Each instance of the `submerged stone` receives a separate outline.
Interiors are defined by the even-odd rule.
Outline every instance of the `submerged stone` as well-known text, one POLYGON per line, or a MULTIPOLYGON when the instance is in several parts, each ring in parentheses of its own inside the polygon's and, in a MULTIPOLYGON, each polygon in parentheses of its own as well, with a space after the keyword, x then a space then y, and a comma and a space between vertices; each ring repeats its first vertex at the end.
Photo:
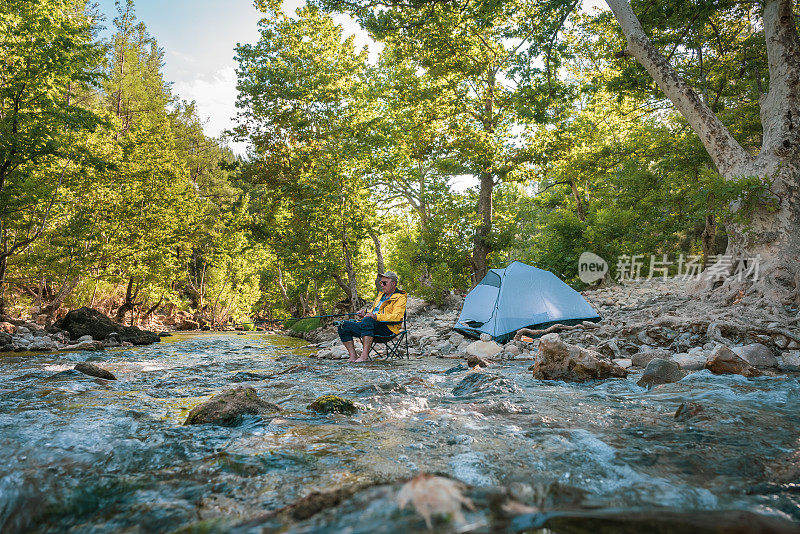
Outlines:
POLYGON ((452 390, 453 395, 458 396, 465 396, 479 394, 485 395, 490 394, 510 393, 518 390, 517 385, 512 381, 499 376, 482 372, 474 372, 469 374, 457 385, 452 390))
POLYGON ((116 377, 110 372, 96 365, 86 362, 81 362, 76 364, 74 368, 75 370, 87 375, 109 380, 116 380, 116 377))
POLYGON ((207 401, 193 408, 188 415, 184 425, 211 423, 227 426, 235 426, 241 423, 244 415, 257 415, 270 411, 280 411, 280 407, 259 398, 254 388, 250 387, 238 387, 217 394, 207 401))
POLYGON ((687 373, 683 370, 677 362, 657 358, 650 361, 645 369, 641 378, 636 384, 640 386, 650 388, 657 385, 676 382, 682 379, 687 373))
POLYGON ((705 410, 703 406, 695 402, 691 402, 682 403, 675 412, 674 417, 677 421, 687 421, 697 417, 705 412, 705 410))
POLYGON ((354 403, 351 401, 335 395, 326 395, 318 398, 308 406, 308 408, 319 413, 336 413, 350 415, 356 413, 357 409, 354 403))

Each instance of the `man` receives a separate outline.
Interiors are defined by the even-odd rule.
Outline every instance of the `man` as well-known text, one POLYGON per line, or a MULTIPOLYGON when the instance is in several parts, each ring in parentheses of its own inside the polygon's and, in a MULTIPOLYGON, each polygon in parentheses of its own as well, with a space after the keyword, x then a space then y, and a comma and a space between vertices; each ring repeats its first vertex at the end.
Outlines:
POLYGON ((362 320, 352 320, 344 321, 338 328, 339 335, 350 356, 348 361, 355 363, 368 361, 371 347, 375 336, 382 337, 390 337, 400 332, 406 308, 407 295, 404 291, 397 288, 399 280, 398 275, 391 271, 379 274, 381 290, 372 306, 357 313, 358 317, 362 320), (358 337, 362 339, 363 350, 360 357, 356 354, 353 337, 358 337))

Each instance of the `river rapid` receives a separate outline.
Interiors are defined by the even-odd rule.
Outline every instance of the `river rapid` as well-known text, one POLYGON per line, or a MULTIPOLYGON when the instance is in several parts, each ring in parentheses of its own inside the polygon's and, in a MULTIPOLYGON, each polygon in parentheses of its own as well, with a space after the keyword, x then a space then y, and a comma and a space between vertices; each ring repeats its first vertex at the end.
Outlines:
MULTIPOLYGON (((637 376, 582 384, 533 380, 528 361, 505 361, 479 371, 470 370, 459 360, 431 359, 349 365, 343 361, 310 359, 299 340, 264 333, 173 335, 156 345, 98 352, 16 354, 0 357, 0 532, 255 532, 281 530, 304 532, 388 532, 426 526, 410 507, 400 511, 391 492, 374 493, 357 508, 368 513, 334 512, 290 524, 258 519, 313 492, 380 481, 403 481, 421 472, 441 474, 476 488, 505 487, 530 496, 543 487, 561 487, 581 509, 629 512, 744 510, 800 522, 800 382, 797 375, 769 377, 714 376, 705 370, 649 391, 636 385, 637 376), (281 405, 283 412, 269 416, 251 416, 234 428, 209 425, 182 426, 189 410, 215 393, 240 385, 253 386, 262 399, 281 405), (317 414, 306 408, 316 397, 333 393, 355 401, 360 409, 354 416, 317 414), (90 361, 116 374, 117 382, 94 379, 71 369, 79 361, 90 361), (706 408, 699 416, 682 421, 673 417, 679 405, 691 400, 706 408)), ((486 512, 477 508, 460 525, 436 527, 464 531, 490 531, 486 512)))

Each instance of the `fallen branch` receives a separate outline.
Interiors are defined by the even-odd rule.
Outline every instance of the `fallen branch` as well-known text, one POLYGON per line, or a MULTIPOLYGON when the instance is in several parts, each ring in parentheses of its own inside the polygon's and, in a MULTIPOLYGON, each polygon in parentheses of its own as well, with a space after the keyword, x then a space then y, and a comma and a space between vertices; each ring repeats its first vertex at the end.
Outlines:
POLYGON ((554 332, 563 331, 569 331, 577 329, 591 329, 601 327, 598 323, 585 322, 581 324, 569 326, 558 323, 551 326, 545 329, 536 329, 538 330, 523 328, 518 330, 514 338, 517 342, 524 335, 532 337, 540 336, 554 332))

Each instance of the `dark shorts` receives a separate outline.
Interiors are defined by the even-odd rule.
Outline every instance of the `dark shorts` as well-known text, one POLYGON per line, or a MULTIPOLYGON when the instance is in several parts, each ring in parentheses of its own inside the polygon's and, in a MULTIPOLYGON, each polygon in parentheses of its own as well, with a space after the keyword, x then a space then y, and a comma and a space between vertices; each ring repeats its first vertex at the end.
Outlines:
POLYGON ((338 333, 342 342, 352 341, 355 336, 361 338, 365 336, 376 337, 391 337, 395 335, 388 327, 385 323, 379 322, 371 317, 366 317, 360 321, 348 320, 343 322, 338 328, 338 333))

